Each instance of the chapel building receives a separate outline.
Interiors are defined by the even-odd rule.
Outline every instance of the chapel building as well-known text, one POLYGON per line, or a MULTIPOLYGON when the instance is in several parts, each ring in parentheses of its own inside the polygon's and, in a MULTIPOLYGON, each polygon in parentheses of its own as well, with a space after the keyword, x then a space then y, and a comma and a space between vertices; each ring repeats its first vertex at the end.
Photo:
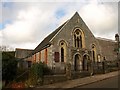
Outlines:
MULTIPOLYGON (((23 59, 32 63, 42 62, 46 63, 49 68, 53 70, 57 73, 64 73, 66 70, 66 65, 69 64, 71 65, 71 71, 86 71, 90 69, 90 63, 102 62, 104 60, 117 60, 117 54, 115 51, 115 49, 119 47, 119 36, 117 33, 115 36, 115 40, 112 40, 100 38, 96 38, 85 23, 82 19, 77 12, 73 15, 73 17, 68 20, 60 26, 54 31, 45 38, 33 51, 23 59)), ((92 24, 92 21, 91 22, 92 24)))

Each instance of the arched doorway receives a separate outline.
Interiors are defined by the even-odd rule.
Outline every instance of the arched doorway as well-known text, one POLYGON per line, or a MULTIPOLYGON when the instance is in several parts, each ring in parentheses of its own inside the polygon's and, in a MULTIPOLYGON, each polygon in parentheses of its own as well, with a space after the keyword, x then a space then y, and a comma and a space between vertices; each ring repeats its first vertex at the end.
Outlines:
POLYGON ((82 68, 81 58, 79 54, 76 54, 74 58, 74 69, 75 71, 79 71, 82 70, 81 66, 82 68))
POLYGON ((84 55, 83 58, 83 64, 82 68, 83 66, 83 71, 88 71, 88 69, 89 65, 88 65, 90 61, 90 57, 88 55, 84 55))

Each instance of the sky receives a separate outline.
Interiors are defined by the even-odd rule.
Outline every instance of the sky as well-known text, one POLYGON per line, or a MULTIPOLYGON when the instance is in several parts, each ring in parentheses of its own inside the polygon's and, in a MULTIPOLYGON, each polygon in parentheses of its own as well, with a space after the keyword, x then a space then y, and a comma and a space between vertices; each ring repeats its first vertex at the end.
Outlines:
POLYGON ((77 11, 94 35, 96 37, 100 37, 114 40, 114 37, 117 32, 118 34, 118 2, 119 0, 78 0, 43 0, 0 0, 0 12, 1 10, 0 19, 0 43, 2 43, 2 45, 6 45, 14 48, 18 48, 33 49, 48 35, 67 20, 71 18, 74 14, 77 11))

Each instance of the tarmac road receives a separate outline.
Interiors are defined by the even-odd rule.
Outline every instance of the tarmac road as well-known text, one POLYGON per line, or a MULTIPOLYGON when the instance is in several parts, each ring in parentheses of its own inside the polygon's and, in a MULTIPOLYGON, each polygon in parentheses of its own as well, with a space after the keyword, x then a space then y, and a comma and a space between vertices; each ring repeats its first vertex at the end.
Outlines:
POLYGON ((98 88, 96 89, 101 88, 113 88, 113 90, 116 90, 118 87, 118 80, 119 78, 120 79, 120 75, 118 79, 118 71, 113 72, 107 73, 105 74, 95 75, 83 78, 80 78, 72 80, 68 80, 61 83, 62 82, 50 84, 48 85, 38 86, 35 88, 40 88, 38 89, 42 88, 46 88, 50 89, 49 88, 56 89, 60 88, 58 89, 69 89, 67 90, 71 89, 73 90, 75 89, 79 89, 81 90, 81 88, 91 88, 93 90, 92 88, 98 88))
MULTIPOLYGON (((101 80, 102 81, 95 82, 87 85, 79 86, 75 88, 118 88, 118 86, 120 82, 119 81, 120 81, 120 75, 119 76, 115 76, 107 79, 109 79, 101 80), (119 82, 119 83, 118 83, 119 82)), ((119 86, 120 87, 120 86, 119 86)))

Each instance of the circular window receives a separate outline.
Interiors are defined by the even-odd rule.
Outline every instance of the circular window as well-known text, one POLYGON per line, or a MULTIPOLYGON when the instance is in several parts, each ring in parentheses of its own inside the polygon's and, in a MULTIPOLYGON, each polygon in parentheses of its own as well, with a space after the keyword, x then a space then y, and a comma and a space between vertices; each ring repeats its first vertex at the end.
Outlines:
POLYGON ((64 43, 61 43, 61 45, 64 45, 64 43))
POLYGON ((76 32, 77 35, 79 35, 79 32, 76 32))
POLYGON ((79 30, 77 29, 75 33, 78 35, 79 35, 79 30))
POLYGON ((92 48, 95 48, 94 44, 93 43, 92 48))

